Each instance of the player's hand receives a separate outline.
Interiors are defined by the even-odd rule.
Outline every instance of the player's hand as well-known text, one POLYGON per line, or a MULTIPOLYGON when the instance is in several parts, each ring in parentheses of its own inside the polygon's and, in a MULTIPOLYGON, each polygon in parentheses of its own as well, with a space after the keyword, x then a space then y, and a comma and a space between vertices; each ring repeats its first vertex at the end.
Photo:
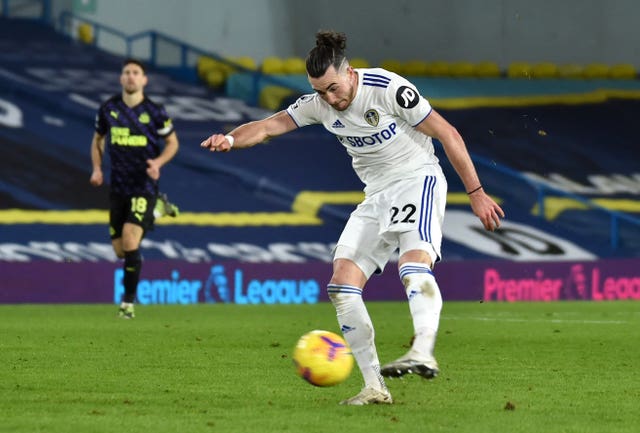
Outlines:
POLYGON ((493 231, 500 227, 501 218, 505 217, 504 212, 498 204, 488 195, 482 189, 469 196, 473 212, 481 221, 485 229, 489 231, 493 231))
POLYGON ((231 144, 223 134, 214 134, 201 142, 200 146, 204 148, 208 148, 211 152, 228 152, 231 148, 231 144))
POLYGON ((145 162, 147 162, 148 167, 146 171, 147 175, 152 179, 154 180, 158 180, 160 176, 160 163, 153 159, 149 159, 145 162))
POLYGON ((93 170, 93 171, 90 178, 90 184, 93 186, 101 186, 103 182, 103 174, 101 170, 93 170))

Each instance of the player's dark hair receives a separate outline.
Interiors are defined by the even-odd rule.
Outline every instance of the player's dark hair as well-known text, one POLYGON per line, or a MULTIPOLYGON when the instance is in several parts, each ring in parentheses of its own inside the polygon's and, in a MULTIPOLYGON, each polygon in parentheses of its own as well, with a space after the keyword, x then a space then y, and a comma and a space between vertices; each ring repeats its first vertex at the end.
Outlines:
POLYGON ((338 70, 346 58, 345 54, 346 42, 346 36, 344 33, 332 31, 319 31, 316 35, 316 45, 309 53, 306 60, 306 69, 309 76, 313 78, 318 78, 324 75, 328 68, 332 65, 338 70))
POLYGON ((146 68, 144 64, 140 61, 136 59, 132 58, 127 58, 123 60, 122 64, 122 68, 123 68, 130 64, 134 64, 138 66, 142 69, 143 74, 147 75, 146 74, 146 68))

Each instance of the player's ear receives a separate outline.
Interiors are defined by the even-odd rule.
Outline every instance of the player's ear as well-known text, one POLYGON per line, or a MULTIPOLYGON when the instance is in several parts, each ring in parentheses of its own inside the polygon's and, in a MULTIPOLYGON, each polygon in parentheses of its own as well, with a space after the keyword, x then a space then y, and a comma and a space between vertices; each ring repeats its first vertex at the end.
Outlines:
POLYGON ((346 75, 350 76, 351 74, 355 73, 354 69, 351 65, 347 65, 346 70, 346 75))

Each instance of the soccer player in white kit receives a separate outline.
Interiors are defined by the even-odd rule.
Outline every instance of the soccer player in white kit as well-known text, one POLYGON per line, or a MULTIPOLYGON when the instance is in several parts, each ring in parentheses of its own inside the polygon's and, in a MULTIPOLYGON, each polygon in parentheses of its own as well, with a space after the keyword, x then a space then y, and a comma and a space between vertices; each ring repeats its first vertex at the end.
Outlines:
POLYGON ((463 140, 457 130, 435 111, 410 82, 397 74, 378 68, 353 69, 345 56, 346 36, 342 33, 323 31, 316 34, 316 44, 306 59, 307 78, 316 93, 302 96, 288 108, 265 119, 242 124, 226 135, 214 134, 202 142, 201 146, 212 151, 228 151, 232 148, 246 148, 306 125, 321 124, 336 136, 352 158, 352 166, 364 184, 365 199, 352 213, 337 243, 333 264, 333 274, 328 286, 328 294, 335 308, 341 330, 352 351, 364 379, 364 386, 358 394, 340 403, 351 405, 393 402, 383 377, 399 377, 410 373, 431 379, 439 373, 434 351, 442 304, 442 297, 432 269, 441 256, 442 229, 446 200, 447 184, 432 145, 432 136, 439 140, 468 193, 472 209, 488 231, 497 228, 504 213, 498 204, 484 192, 463 140), (381 367, 374 342, 374 329, 362 297, 365 284, 374 272, 380 272, 395 249, 399 249, 399 274, 407 295, 414 328, 413 345, 404 356, 381 367))

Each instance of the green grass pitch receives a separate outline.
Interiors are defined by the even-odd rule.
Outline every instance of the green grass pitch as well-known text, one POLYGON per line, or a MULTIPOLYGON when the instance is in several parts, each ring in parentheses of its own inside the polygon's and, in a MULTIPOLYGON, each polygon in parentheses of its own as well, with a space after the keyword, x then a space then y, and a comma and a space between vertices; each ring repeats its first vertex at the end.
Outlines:
MULTIPOLYGON (((290 355, 297 338, 311 329, 338 330, 335 314, 331 304, 274 306, 205 305, 190 306, 138 306, 136 320, 116 320, 114 305, 0 305, 0 432, 84 432, 228 432, 232 433, 419 432, 576 432, 637 432, 640 424, 640 302, 495 303, 445 303, 436 354, 443 372, 432 382, 416 377, 387 381, 396 403, 389 406, 341 407, 338 402, 357 393, 363 384, 357 367, 346 382, 331 388, 314 388, 295 375, 290 355)), ((407 303, 375 302, 367 304, 375 325, 378 351, 383 363, 405 353, 412 333, 407 303)))

